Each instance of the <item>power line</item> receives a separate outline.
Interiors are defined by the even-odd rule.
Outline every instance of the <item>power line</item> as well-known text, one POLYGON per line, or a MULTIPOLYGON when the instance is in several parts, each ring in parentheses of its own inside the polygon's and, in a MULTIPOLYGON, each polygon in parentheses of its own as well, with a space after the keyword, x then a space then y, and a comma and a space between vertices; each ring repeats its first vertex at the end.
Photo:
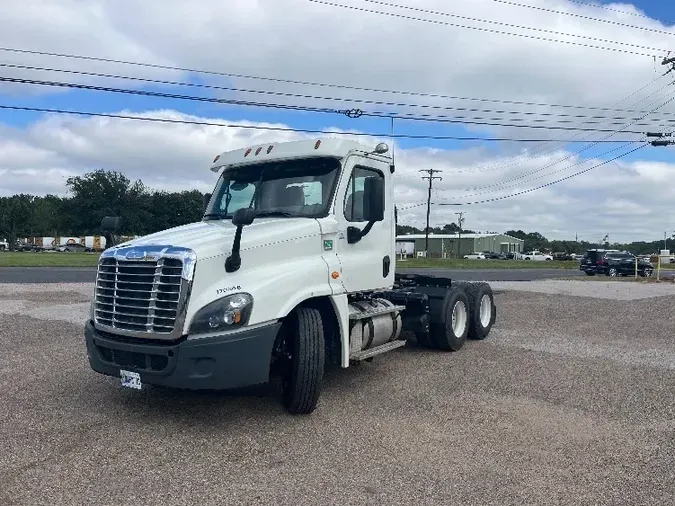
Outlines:
MULTIPOLYGON (((616 109, 601 107, 513 100, 457 96, 435 93, 374 88, 310 81, 295 80, 200 69, 195 69, 142 62, 135 62, 99 57, 13 48, 0 47, 0 52, 5 52, 46 56, 68 59, 74 59, 121 64, 135 66, 218 76, 224 77, 265 81, 288 84, 376 93, 433 98, 448 100, 468 101, 555 108, 562 108, 629 113, 638 113, 645 112, 638 110, 616 109)), ((159 84, 176 85, 182 85, 200 88, 215 89, 253 93, 275 94, 278 92, 270 92, 262 90, 251 90, 216 86, 197 83, 182 83, 175 81, 154 80, 136 77, 128 77, 128 79, 159 84)), ((101 73, 55 69, 17 65, 16 68, 22 68, 74 73, 95 76, 116 78, 127 77, 101 73)), ((298 98, 319 99, 328 99, 330 98, 298 95, 298 98)), ((2 66, 15 66, 12 64, 2 64, 2 66)), ((388 105, 384 102, 378 105, 388 105)))
MULTIPOLYGON (((578 42, 555 39, 539 36, 510 32, 488 28, 465 25, 438 20, 427 19, 389 12, 370 9, 321 0, 307 0, 310 2, 335 7, 386 16, 402 19, 424 22, 439 25, 470 29, 488 33, 516 36, 536 40, 566 44, 589 48, 650 57, 657 56, 653 53, 646 53, 634 51, 626 49, 606 47, 578 42)), ((661 51, 656 48, 655 51, 661 51)))
MULTIPOLYGON (((526 154, 531 156, 536 154, 541 155, 548 153, 552 153, 557 147, 550 149, 538 149, 540 145, 542 147, 549 142, 545 141, 525 150, 525 152, 512 158, 514 162, 519 158, 524 157, 526 154)), ((614 107, 637 94, 657 81, 663 78, 667 74, 665 73, 651 81, 637 90, 624 97, 611 106, 614 107)), ((512 167, 519 164, 517 163, 498 163, 484 167, 483 170, 478 170, 474 172, 487 172, 512 167)), ((669 87, 672 83, 668 83, 639 100, 632 103, 630 107, 634 106, 669 87)), ((554 137, 550 140, 554 145, 564 142, 564 146, 569 143, 561 140, 560 137, 554 137)), ((602 139, 594 142, 605 142, 609 137, 602 139)), ((571 157, 569 156, 557 161, 556 163, 563 161, 571 157)), ((580 133, 572 134, 573 139, 578 137, 580 133)), ((581 150, 570 155, 579 154, 585 150, 581 150)), ((649 111, 642 111, 647 115, 651 112, 649 111)), ((502 162, 508 160, 508 158, 501 161, 502 162)))
POLYGON ((611 11, 622 14, 641 18, 652 19, 648 16, 643 14, 630 12, 613 8, 603 4, 591 3, 581 1, 577 0, 566 0, 570 3, 577 4, 582 6, 587 7, 599 8, 604 10, 611 11))
MULTIPOLYGON (((588 119, 619 120, 634 119, 628 117, 616 116, 610 117, 598 115, 592 116, 533 111, 518 111, 444 106, 375 100, 371 99, 345 98, 326 96, 320 96, 268 90, 246 89, 177 81, 162 80, 115 74, 74 70, 7 63, 0 63, 0 67, 22 70, 33 70, 43 72, 52 72, 122 80, 126 80, 165 85, 210 89, 243 93, 251 93, 275 96, 305 99, 348 102, 363 104, 398 107, 445 110, 454 110, 468 112, 491 113, 514 115, 537 116, 556 118, 588 119)), ((395 119, 402 119, 444 122, 444 119, 461 118, 448 116, 413 113, 399 114, 395 119)), ((627 113, 640 113, 646 111, 619 109, 607 109, 612 111, 627 113)), ((656 118, 652 121, 662 121, 675 123, 675 119, 656 118)), ((391 113, 372 110, 372 114, 381 115, 391 115, 391 113)), ((552 107, 558 107, 554 105, 538 104, 533 105, 552 107)), ((675 115, 675 112, 665 112, 664 115, 675 115)), ((513 121, 524 121, 519 118, 514 118, 513 121)), ((563 106, 567 107, 584 107, 582 106, 563 106)), ((605 109, 607 108, 592 108, 588 109, 605 109)), ((334 108, 329 112, 336 112, 334 108)), ((568 123, 572 121, 561 120, 568 123)), ((664 76, 659 76, 656 80, 664 76)))
MULTIPOLYGON (((0 77, 0 82, 5 82, 96 91, 174 99, 232 105, 261 107, 308 112, 342 114, 351 117, 358 117, 363 116, 381 118, 408 119, 416 119, 415 117, 377 112, 368 112, 357 109, 343 110, 271 103, 186 95, 120 88, 115 88, 66 82, 35 80, 19 78, 0 77)), ((456 117, 456 119, 446 118, 439 120, 445 123, 478 125, 487 126, 495 126, 509 128, 521 128, 545 130, 580 131, 596 133, 606 133, 615 131, 610 129, 586 128, 579 128, 551 125, 540 125, 503 123, 499 121, 516 121, 508 118, 491 118, 491 121, 485 121, 483 117, 456 117)), ((627 131, 624 133, 642 135, 642 131, 627 131)), ((637 126, 653 126, 647 124, 637 126)))
MULTIPOLYGON (((478 195, 482 195, 492 193, 517 186, 521 183, 503 186, 504 183, 520 180, 531 175, 544 170, 557 164, 565 159, 550 164, 531 172, 520 176, 505 180, 495 184, 481 186, 473 189, 476 189, 498 187, 495 189, 483 191, 463 196, 462 198, 473 197, 478 195)), ((591 160, 582 160, 571 165, 566 166, 560 169, 544 174, 523 182, 522 183, 529 183, 567 170, 574 167, 588 163, 591 160)), ((633 141, 614 148, 601 154, 597 158, 624 148, 639 141, 633 141)))
POLYGON ((401 9, 459 19, 513 28, 529 30, 544 33, 578 38, 590 40, 598 42, 614 44, 641 49, 658 51, 662 53, 667 51, 662 49, 636 44, 611 40, 597 37, 575 34, 547 29, 530 27, 497 21, 470 17, 466 16, 428 9, 397 4, 380 0, 362 0, 362 1, 374 4, 401 9))
MULTIPOLYGON (((265 131, 287 132, 332 135, 358 136, 377 137, 382 138, 432 140, 474 141, 493 142, 541 142, 541 139, 527 139, 496 137, 476 137, 420 135, 365 132, 351 132, 280 127, 265 126, 190 120, 182 120, 144 116, 136 116, 121 114, 91 112, 85 111, 19 106, 0 104, 0 109, 32 112, 36 112, 95 117, 103 117, 120 119, 172 124, 184 124, 204 126, 212 126, 230 128, 236 128, 265 131)), ((620 141, 616 140, 610 142, 629 142, 625 140, 620 141)))
MULTIPOLYGON (((574 153, 570 154, 563 158, 553 163, 511 179, 512 180, 506 180, 490 185, 485 185, 474 188, 475 189, 489 188, 502 185, 505 183, 521 179, 542 171, 585 151, 596 145, 597 144, 591 144, 574 153)), ((674 100, 675 100, 675 95, 655 108, 650 112, 648 112, 645 116, 663 107, 674 100)), ((631 123, 624 126, 624 128, 613 133, 604 138, 604 140, 613 136, 632 125, 631 123)), ((603 153, 598 156, 603 156, 609 153, 613 152, 622 147, 622 146, 603 153)), ((579 163, 566 167, 561 170, 555 171, 551 174, 573 167, 580 164, 579 163)), ((540 179, 541 177, 545 177, 550 174, 545 174, 545 175, 534 179, 540 179)), ((498 188, 492 191, 497 191, 500 189, 498 188)), ((626 145, 634 143, 632 141, 626 145)), ((481 192, 484 193, 491 193, 489 192, 481 192)))
POLYGON ((504 196, 496 197, 479 201, 460 203, 434 203, 435 205, 446 206, 455 206, 470 205, 486 203, 502 200, 525 194, 547 187, 551 186, 572 178, 588 172, 594 169, 626 156, 649 145, 645 143, 627 152, 583 170, 551 182, 532 188, 504 196))
POLYGON ((615 21, 609 20, 568 12, 547 8, 532 5, 524 4, 509 0, 492 0, 492 1, 512 6, 531 9, 563 15, 599 22, 619 26, 635 29, 672 36, 675 35, 674 33, 663 30, 656 29, 627 24, 615 21))

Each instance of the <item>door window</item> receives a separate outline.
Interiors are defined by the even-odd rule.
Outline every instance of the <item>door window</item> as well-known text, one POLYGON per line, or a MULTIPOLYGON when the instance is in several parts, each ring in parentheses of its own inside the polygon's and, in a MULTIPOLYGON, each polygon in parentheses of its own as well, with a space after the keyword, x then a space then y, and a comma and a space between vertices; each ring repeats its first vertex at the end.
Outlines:
POLYGON ((364 185, 365 179, 371 177, 383 179, 384 177, 382 173, 376 170, 362 167, 355 167, 350 178, 345 196, 344 211, 345 218, 350 222, 364 222, 364 185))

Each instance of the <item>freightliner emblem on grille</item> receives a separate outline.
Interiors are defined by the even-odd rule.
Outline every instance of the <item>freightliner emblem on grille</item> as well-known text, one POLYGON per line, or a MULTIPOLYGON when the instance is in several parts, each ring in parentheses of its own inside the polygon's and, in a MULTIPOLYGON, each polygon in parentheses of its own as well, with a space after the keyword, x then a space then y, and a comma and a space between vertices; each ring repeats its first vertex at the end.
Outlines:
POLYGON ((141 250, 133 250, 126 252, 125 259, 129 260, 155 261, 157 259, 156 255, 149 254, 145 251, 141 250))

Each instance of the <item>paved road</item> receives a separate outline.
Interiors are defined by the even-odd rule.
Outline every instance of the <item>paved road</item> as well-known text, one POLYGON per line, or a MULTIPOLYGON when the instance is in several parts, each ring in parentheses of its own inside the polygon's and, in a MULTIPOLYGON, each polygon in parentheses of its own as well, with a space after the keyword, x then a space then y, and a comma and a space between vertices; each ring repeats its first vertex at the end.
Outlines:
MULTIPOLYGON (((402 273, 422 273, 440 276, 448 276, 454 279, 473 281, 527 281, 552 278, 563 276, 567 277, 583 274, 578 270, 570 269, 451 269, 398 269, 402 273)), ((0 267, 0 283, 65 283, 94 282, 96 270, 92 268, 14 268, 0 267)))
MULTIPOLYGON (((276 386, 235 393, 195 393, 148 387, 136 392, 122 389, 118 378, 100 376, 89 369, 82 339, 82 322, 87 316, 90 284, 39 286, 7 285, 0 292, 0 494, 1 505, 214 505, 381 505, 446 504, 520 506, 615 504, 675 505, 673 466, 675 447, 672 393, 675 389, 674 286, 602 282, 564 284, 563 291, 582 296, 532 294, 530 283, 516 283, 496 296, 500 318, 486 341, 471 341, 457 353, 437 352, 410 346, 348 370, 332 370, 326 375, 319 407, 311 417, 291 417, 282 411, 276 386), (624 297, 652 291, 661 298, 628 300, 624 297)), ((534 282, 552 287, 554 282, 534 282)))

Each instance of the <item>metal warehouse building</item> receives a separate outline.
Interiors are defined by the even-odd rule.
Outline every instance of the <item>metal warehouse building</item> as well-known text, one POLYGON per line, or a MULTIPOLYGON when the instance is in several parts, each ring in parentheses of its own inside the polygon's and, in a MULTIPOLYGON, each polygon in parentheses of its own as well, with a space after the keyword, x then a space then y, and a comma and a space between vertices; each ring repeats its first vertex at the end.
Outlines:
MULTIPOLYGON (((503 234, 483 234, 473 233, 471 234, 461 234, 461 239, 458 234, 429 234, 429 257, 456 258, 475 252, 522 252, 524 241, 514 237, 503 234), (459 244, 459 255, 458 252, 458 242, 459 244)), ((425 252, 425 234, 408 234, 396 236, 396 252, 417 256, 418 252, 425 252)))

